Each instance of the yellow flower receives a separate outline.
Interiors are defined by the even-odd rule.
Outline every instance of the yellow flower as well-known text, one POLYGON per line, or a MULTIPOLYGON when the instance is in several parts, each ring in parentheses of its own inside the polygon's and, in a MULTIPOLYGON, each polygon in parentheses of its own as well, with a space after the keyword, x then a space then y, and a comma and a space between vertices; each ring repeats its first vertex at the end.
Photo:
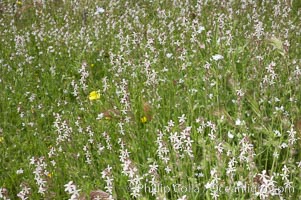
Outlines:
POLYGON ((0 143, 3 142, 4 138, 2 137, 0 137, 0 143))
POLYGON ((99 91, 94 91, 90 92, 89 96, 89 100, 92 100, 90 101, 100 99, 100 95, 99 91))
POLYGON ((52 178, 52 173, 50 172, 46 175, 50 178, 52 178))
POLYGON ((144 116, 143 117, 142 116, 140 120, 141 122, 142 123, 146 123, 147 122, 147 118, 148 117, 144 116))
POLYGON ((20 1, 15 2, 19 5, 22 5, 22 2, 20 1))
POLYGON ((92 67, 96 66, 92 63, 91 66, 92 67))

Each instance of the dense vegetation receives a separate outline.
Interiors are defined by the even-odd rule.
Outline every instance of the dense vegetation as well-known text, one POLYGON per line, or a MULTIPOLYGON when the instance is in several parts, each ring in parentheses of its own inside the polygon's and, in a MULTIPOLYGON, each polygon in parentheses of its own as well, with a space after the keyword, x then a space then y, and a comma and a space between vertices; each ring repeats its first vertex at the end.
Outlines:
POLYGON ((232 1, 147 0, 131 1, 28 0, 0 1, 0 199, 179 199, 269 199, 276 198, 295 199, 301 195, 301 151, 300 147, 301 125, 301 2, 296 0, 232 1))

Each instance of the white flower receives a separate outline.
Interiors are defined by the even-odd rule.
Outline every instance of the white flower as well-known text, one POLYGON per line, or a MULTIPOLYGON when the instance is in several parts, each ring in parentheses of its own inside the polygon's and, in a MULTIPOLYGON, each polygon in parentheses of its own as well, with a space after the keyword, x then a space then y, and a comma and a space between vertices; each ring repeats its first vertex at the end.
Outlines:
POLYGON ((275 158, 279 158, 279 153, 275 151, 273 154, 274 159, 275 158))
POLYGON ((23 174, 23 172, 24 172, 22 168, 18 170, 15 172, 18 174, 23 174))
POLYGON ((239 126, 244 124, 243 123, 240 119, 236 119, 235 124, 235 125, 239 126))
POLYGON ((185 113, 184 115, 183 113, 181 117, 178 117, 179 121, 180 124, 185 123, 186 119, 185 113))
POLYGON ((81 191, 76 188, 76 185, 73 184, 73 181, 70 181, 70 182, 64 185, 65 189, 66 192, 71 195, 70 199, 68 200, 77 200, 79 196, 79 191, 81 191))
POLYGON ((224 58, 222 55, 217 54, 213 56, 212 55, 212 59, 216 61, 220 60, 224 58))
POLYGON ((233 139, 234 137, 234 136, 229 130, 228 132, 228 138, 233 139))
POLYGON ((70 181, 70 182, 64 185, 65 189, 65 191, 69 193, 70 194, 74 193, 73 192, 76 188, 76 187, 73 183, 73 181, 70 181))
POLYGON ((209 189, 213 188, 213 186, 212 182, 207 182, 205 185, 206 190, 207 189, 209 189))
POLYGON ((202 26, 199 26, 198 31, 196 32, 200 33, 206 29, 202 26))
POLYGON ((279 130, 274 130, 274 132, 277 137, 281 137, 281 134, 279 130))
POLYGON ((95 15, 104 13, 105 12, 104 8, 100 7, 97 6, 96 10, 95 15))
MULTIPOLYGON (((165 172, 168 174, 172 171, 168 166, 165 168, 165 172)), ((300 162, 300 166, 301 166, 301 162, 300 162)), ((301 167, 300 167, 301 168, 301 167)))
POLYGON ((104 115, 105 114, 102 113, 98 114, 98 115, 96 119, 99 120, 103 119, 104 115))
POLYGON ((185 195, 180 198, 177 200, 187 200, 187 196, 185 195))
POLYGON ((167 58, 170 58, 174 55, 172 53, 168 53, 166 54, 167 58))
POLYGON ((245 93, 240 89, 236 90, 236 92, 237 96, 242 97, 243 97, 245 93))

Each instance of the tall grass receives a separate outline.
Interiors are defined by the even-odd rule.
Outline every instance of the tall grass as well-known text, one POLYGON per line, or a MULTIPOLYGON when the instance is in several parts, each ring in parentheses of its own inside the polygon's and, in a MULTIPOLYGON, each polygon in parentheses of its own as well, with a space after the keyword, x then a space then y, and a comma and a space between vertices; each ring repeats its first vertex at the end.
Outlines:
POLYGON ((300 196, 301 174, 300 136, 301 132, 301 54, 300 50, 301 34, 301 4, 297 1, 159 1, 87 1, 65 0, 37 1, 26 0, 14 1, 0 1, 0 174, 0 199, 215 199, 296 199, 300 196))

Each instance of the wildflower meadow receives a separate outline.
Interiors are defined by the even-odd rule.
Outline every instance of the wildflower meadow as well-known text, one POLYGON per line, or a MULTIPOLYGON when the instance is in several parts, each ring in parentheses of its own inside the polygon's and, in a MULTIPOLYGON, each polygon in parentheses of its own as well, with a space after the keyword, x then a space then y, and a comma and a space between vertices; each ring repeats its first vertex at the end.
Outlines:
POLYGON ((219 199, 299 199, 301 194, 301 0, 135 0, 0 0, 0 200, 41 200, 109 200, 186 200, 219 199))

